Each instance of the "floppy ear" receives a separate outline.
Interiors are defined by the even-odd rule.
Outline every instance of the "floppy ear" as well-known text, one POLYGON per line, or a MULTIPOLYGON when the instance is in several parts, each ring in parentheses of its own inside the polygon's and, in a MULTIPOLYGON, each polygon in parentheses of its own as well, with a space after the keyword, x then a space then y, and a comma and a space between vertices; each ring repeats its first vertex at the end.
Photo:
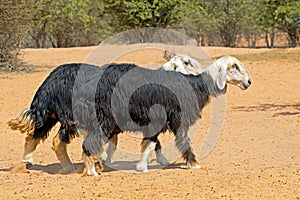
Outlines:
POLYGON ((218 70, 218 75, 216 81, 216 83, 218 87, 220 90, 224 89, 224 88, 226 84, 226 68, 222 67, 221 66, 218 70))

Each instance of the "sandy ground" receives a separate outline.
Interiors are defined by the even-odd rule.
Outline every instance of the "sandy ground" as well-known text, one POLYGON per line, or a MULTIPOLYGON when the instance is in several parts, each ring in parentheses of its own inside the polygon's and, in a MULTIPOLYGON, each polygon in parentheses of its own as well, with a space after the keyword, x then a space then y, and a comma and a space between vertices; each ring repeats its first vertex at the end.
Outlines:
MULTIPOLYGON (((56 49, 27 49, 22 52, 22 59, 28 63, 37 66, 37 72, 31 73, 4 73, 0 74, 0 169, 0 199, 296 199, 300 200, 300 69, 300 49, 240 49, 211 47, 205 49, 214 60, 223 55, 236 55, 248 68, 253 79, 253 84, 248 90, 243 91, 236 87, 230 85, 226 96, 226 117, 222 133, 213 151, 204 158, 199 160, 202 169, 180 169, 181 160, 165 169, 152 171, 148 173, 130 173, 122 171, 107 169, 97 177, 81 177, 81 171, 83 167, 81 156, 81 139, 75 139, 69 146, 69 154, 79 172, 71 174, 61 174, 59 165, 54 153, 50 148, 52 139, 55 134, 57 127, 52 130, 47 140, 38 146, 35 156, 35 161, 28 173, 22 173, 12 174, 9 169, 20 162, 23 154, 24 136, 18 132, 10 130, 6 124, 8 120, 17 116, 21 111, 29 106, 36 90, 48 75, 51 68, 63 63, 87 61, 95 47, 56 49)), ((130 52, 118 56, 124 46, 106 47, 102 57, 99 62, 109 61, 126 62, 133 62, 151 67, 153 63, 163 63, 161 48, 158 44, 155 48, 137 49, 133 47, 130 52)), ((211 112, 211 105, 203 110, 204 118, 199 121, 197 134, 193 142, 195 151, 198 156, 205 135, 210 124, 211 112)), ((125 135, 120 137, 120 147, 125 148, 130 147, 139 152, 139 142, 133 146, 129 143, 130 139, 125 135)), ((197 58, 201 57, 193 47, 178 47, 177 53, 184 48, 184 53, 188 53, 197 58)))

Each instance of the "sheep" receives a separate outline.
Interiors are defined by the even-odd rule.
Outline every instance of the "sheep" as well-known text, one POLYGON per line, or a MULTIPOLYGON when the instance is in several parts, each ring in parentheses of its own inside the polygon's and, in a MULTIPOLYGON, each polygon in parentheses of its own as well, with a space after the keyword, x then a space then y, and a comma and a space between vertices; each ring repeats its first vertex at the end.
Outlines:
POLYGON ((198 75, 203 72, 203 69, 200 63, 195 59, 185 54, 180 54, 173 57, 167 62, 162 66, 163 69, 169 71, 177 71, 187 75, 187 74, 198 75))
MULTIPOLYGON (((33 154, 37 146, 41 140, 45 140, 48 136, 50 129, 59 121, 61 125, 58 132, 52 141, 53 145, 52 147, 61 165, 64 172, 70 172, 75 170, 75 168, 72 164, 66 150, 67 144, 71 142, 72 138, 79 136, 73 119, 72 102, 72 94, 75 80, 79 71, 85 76, 89 74, 94 74, 99 70, 97 66, 79 63, 75 63, 73 64, 65 64, 58 67, 50 73, 50 74, 38 89, 33 99, 29 109, 25 109, 18 117, 9 121, 8 124, 12 130, 18 130, 22 133, 27 133, 25 141, 24 155, 22 161, 24 163, 33 163, 34 158, 33 154), (79 70, 83 68, 85 70, 79 70)), ((173 66, 177 66, 175 70, 179 72, 188 73, 191 68, 193 73, 200 73, 199 68, 191 64, 189 56, 185 55, 181 62, 177 62, 173 66)), ((115 150, 117 141, 117 134, 114 134, 111 138, 111 145, 108 146, 108 150, 107 163, 110 163, 111 156, 115 150)), ((162 155, 157 159, 161 164, 166 165, 169 163, 167 161, 162 155)), ((172 60, 168 63, 171 64, 172 60)))
POLYGON ((18 117, 9 121, 8 124, 12 130, 18 130, 22 133, 27 133, 25 141, 24 155, 22 161, 24 163, 33 163, 34 156, 33 155, 37 145, 38 145, 41 140, 45 140, 48 136, 49 132, 54 125, 59 121, 61 125, 57 134, 53 140, 53 149, 64 171, 71 171, 75 170, 66 152, 66 144, 70 143, 71 139, 78 135, 73 119, 72 106, 72 94, 74 82, 81 67, 85 67, 87 74, 91 73, 95 73, 98 67, 92 65, 82 64, 66 64, 60 66, 52 71, 50 74, 38 89, 34 96, 29 109, 25 109, 18 117))
POLYGON ((102 69, 101 76, 97 76, 84 84, 77 94, 80 97, 75 104, 75 114, 74 118, 78 123, 77 127, 85 136, 82 147, 83 149, 83 159, 85 166, 84 174, 88 175, 97 176, 98 174, 95 169, 95 163, 100 161, 100 156, 104 150, 104 146, 115 133, 114 130, 125 131, 143 131, 142 155, 136 166, 137 171, 148 172, 147 161, 149 157, 149 153, 154 150, 157 143, 159 134, 169 130, 175 135, 175 142, 177 148, 186 162, 187 168, 198 168, 200 167, 192 150, 191 142, 187 134, 190 126, 196 122, 200 117, 200 112, 209 101, 210 97, 215 97, 226 92, 228 83, 235 85, 244 90, 248 88, 251 84, 251 78, 247 70, 242 63, 233 57, 226 56, 219 59, 198 76, 180 74, 173 71, 157 70, 150 70, 138 67, 131 64, 112 64, 102 69), (97 89, 92 91, 88 89, 92 85, 97 85, 97 89), (132 87, 135 89, 132 94, 130 88, 132 87), (147 81, 144 85, 140 85, 143 81, 147 81), (155 77, 156 82, 151 78, 155 77), (95 108, 95 112, 91 111, 95 108))
MULTIPOLYGON (((178 54, 170 59, 169 61, 162 65, 161 69, 163 69, 167 71, 173 71, 180 72, 180 73, 188 75, 189 74, 194 75, 198 75, 204 71, 200 63, 195 59, 185 54, 178 54)), ((115 135, 111 137, 110 142, 108 146, 106 154, 105 154, 100 157, 106 157, 105 162, 108 165, 112 164, 111 163, 112 155, 113 155, 116 149, 118 138, 117 134, 115 134, 115 135)), ((169 162, 161 152, 161 148, 159 140, 158 140, 156 144, 155 153, 156 157, 156 161, 163 166, 165 166, 169 165, 169 162)), ((149 163, 151 160, 151 156, 149 156, 149 163)))

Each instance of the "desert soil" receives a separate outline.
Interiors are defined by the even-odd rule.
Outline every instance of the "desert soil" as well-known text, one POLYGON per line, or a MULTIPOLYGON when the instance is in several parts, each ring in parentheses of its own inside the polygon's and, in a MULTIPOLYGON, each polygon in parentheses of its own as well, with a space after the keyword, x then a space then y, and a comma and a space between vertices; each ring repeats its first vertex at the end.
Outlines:
MULTIPOLYGON (((0 199, 296 199, 300 200, 300 48, 290 49, 242 49, 209 47, 205 49, 213 60, 224 55, 234 55, 243 62, 251 74, 253 83, 248 90, 243 91, 234 86, 229 86, 226 96, 226 116, 222 132, 214 149, 205 157, 199 160, 202 169, 183 169, 179 166, 185 163, 180 159, 165 169, 151 171, 147 173, 138 173, 106 168, 98 177, 81 177, 83 166, 81 158, 81 139, 77 138, 69 146, 68 150, 71 158, 78 170, 74 173, 68 174, 60 173, 61 168, 51 147, 51 141, 57 130, 57 126, 49 133, 49 138, 38 146, 35 155, 35 160, 28 173, 11 173, 10 168, 19 164, 22 157, 25 136, 8 128, 7 121, 19 115, 21 111, 29 106, 35 92, 54 67, 64 63, 88 61, 88 56, 96 47, 85 47, 83 48, 53 49, 26 49, 21 52, 21 58, 30 65, 36 66, 36 72, 30 73, 0 73, 0 80, 0 183, 0 199)), ((145 48, 133 49, 119 57, 120 49, 129 47, 119 46, 106 47, 98 59, 102 62, 114 61, 119 62, 134 62, 151 68, 153 63, 160 64, 164 62, 159 44, 156 48, 149 48, 145 48)), ((198 157, 202 143, 210 123, 212 106, 210 105, 203 110, 203 118, 198 123, 197 133, 193 143, 194 149, 198 157)), ((120 139, 119 146, 125 149, 129 148, 139 153, 139 141, 132 145, 132 141, 124 134, 120 139)), ((176 53, 188 53, 197 58, 202 57, 195 54, 194 47, 182 47, 185 51, 176 53)))

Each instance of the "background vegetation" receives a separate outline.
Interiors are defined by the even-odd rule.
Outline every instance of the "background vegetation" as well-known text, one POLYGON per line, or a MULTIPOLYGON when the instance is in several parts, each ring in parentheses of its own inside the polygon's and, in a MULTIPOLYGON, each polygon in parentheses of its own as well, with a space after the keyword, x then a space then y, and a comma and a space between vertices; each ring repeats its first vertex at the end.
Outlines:
POLYGON ((111 35, 127 30, 145 27, 158 27, 174 29, 183 33, 195 39, 198 45, 214 45, 230 47, 239 46, 241 39, 245 40, 248 47, 256 47, 256 42, 258 38, 264 37, 266 47, 270 48, 274 46, 275 33, 285 33, 289 48, 299 46, 300 22, 300 0, 163 0, 100 0, 96 1, 88 0, 0 0, 0 68, 12 69, 20 64, 17 59, 18 49, 26 47, 39 48, 55 47, 55 48, 93 45, 97 45, 104 39, 111 35))

